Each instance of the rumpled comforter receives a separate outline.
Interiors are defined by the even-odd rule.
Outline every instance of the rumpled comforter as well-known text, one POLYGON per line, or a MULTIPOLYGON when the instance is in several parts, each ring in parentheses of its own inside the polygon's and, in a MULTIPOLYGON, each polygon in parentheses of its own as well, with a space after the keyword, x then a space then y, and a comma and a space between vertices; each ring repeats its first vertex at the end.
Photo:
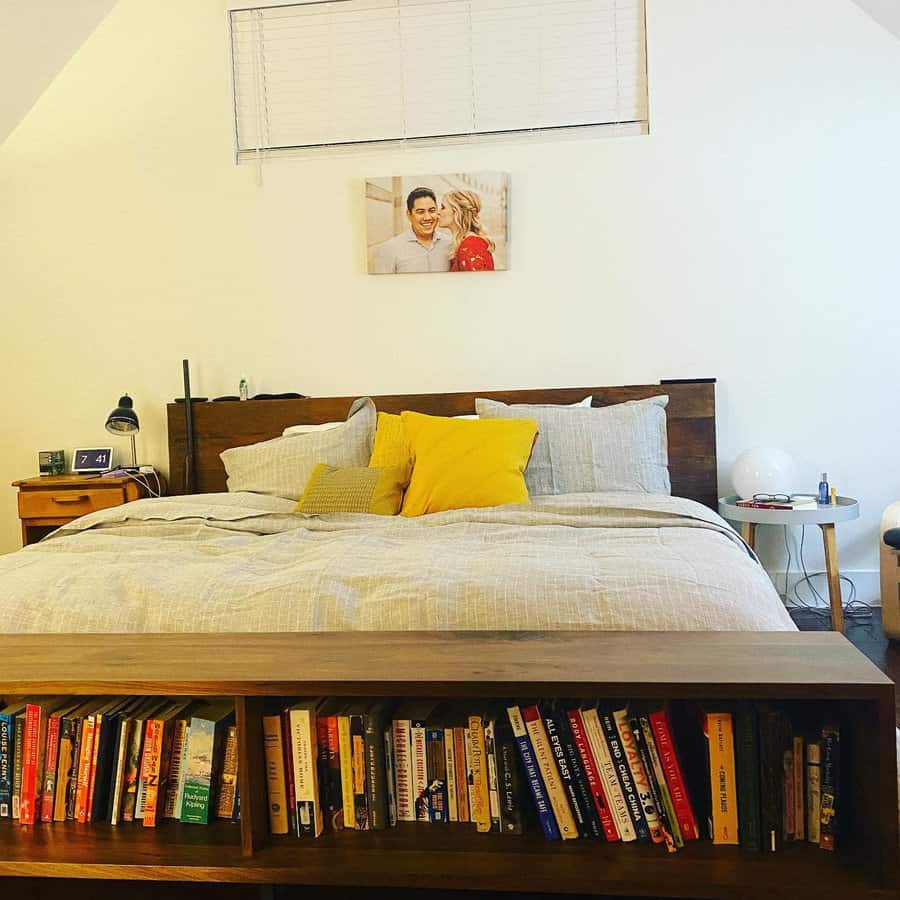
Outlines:
POLYGON ((535 499, 531 504, 445 512, 414 519, 348 514, 308 517, 293 513, 293 502, 255 494, 235 493, 143 500, 84 516, 24 550, 0 558, 0 621, 5 632, 234 632, 348 630, 792 630, 794 626, 766 573, 738 535, 712 511, 687 499, 642 494, 576 494, 535 499))

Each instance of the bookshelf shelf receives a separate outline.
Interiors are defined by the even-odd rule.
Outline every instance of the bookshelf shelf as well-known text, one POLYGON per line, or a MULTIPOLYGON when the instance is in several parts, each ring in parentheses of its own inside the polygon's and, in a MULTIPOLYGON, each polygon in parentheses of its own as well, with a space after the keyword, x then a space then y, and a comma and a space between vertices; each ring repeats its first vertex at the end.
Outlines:
POLYGON ((60 823, 26 827, 0 821, 0 876, 303 884, 307 885, 462 888, 480 892, 509 891, 716 898, 748 896, 893 898, 897 881, 897 799, 894 745, 894 685, 840 635, 833 633, 513 633, 160 635, 21 635, 4 638, 6 659, 0 697, 18 694, 139 694, 235 696, 240 745, 241 822, 194 826, 166 821, 158 828, 60 823), (865 772, 846 799, 846 826, 836 853, 797 843, 776 854, 756 854, 699 841, 670 856, 658 845, 546 841, 539 835, 512 836, 477 833, 467 826, 403 825, 381 832, 326 832, 319 840, 269 837, 262 746, 263 697, 333 694, 346 696, 531 697, 789 700, 816 712, 832 711, 848 724, 847 752, 855 771, 865 772))

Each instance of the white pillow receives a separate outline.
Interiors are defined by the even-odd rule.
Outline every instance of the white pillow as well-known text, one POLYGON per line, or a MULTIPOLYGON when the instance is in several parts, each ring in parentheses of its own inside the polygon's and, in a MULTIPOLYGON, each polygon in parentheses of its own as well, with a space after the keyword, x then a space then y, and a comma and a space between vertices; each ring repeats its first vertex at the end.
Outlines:
MULTIPOLYGON (((591 394, 582 400, 572 404, 547 404, 545 405, 555 406, 557 405, 571 408, 580 407, 591 407, 593 398, 591 394)), ((471 420, 475 420, 479 418, 479 414, 472 414, 468 415, 462 415, 454 416, 455 419, 471 420)))
POLYGON ((326 423, 289 426, 283 430, 282 436, 286 437, 293 435, 306 434, 330 430, 346 423, 343 422, 328 422, 326 423))
POLYGON ((621 491, 669 494, 671 490, 668 467, 666 413, 669 396, 662 395, 641 400, 588 409, 547 405, 505 404, 480 398, 475 401, 480 418, 532 418, 538 422, 539 432, 525 476, 530 495, 545 495, 586 492, 621 491))
POLYGON ((335 428, 277 438, 251 445, 229 449, 220 454, 228 476, 227 485, 229 492, 246 491, 298 500, 307 484, 315 466, 321 463, 336 467, 364 467, 368 465, 373 446, 376 418, 375 404, 368 398, 361 398, 352 404, 346 422, 341 423, 335 428))

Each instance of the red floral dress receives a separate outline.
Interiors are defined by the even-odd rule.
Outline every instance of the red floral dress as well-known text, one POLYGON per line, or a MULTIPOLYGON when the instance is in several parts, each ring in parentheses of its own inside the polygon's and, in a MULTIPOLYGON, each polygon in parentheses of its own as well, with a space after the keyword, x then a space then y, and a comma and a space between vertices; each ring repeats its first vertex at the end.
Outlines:
POLYGON ((486 239, 476 235, 469 235, 461 242, 456 255, 452 261, 450 271, 494 271, 494 260, 486 239))

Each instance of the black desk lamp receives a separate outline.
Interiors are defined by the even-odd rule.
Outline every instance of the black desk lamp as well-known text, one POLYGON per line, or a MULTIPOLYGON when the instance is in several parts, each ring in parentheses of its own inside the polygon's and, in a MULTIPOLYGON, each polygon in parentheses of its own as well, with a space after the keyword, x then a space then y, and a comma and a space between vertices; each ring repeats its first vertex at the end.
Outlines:
POLYGON ((118 435, 129 435, 131 439, 132 459, 132 467, 137 468, 136 458, 135 435, 139 430, 139 420, 133 408, 133 401, 126 393, 118 400, 118 405, 108 416, 105 427, 108 432, 118 435))

